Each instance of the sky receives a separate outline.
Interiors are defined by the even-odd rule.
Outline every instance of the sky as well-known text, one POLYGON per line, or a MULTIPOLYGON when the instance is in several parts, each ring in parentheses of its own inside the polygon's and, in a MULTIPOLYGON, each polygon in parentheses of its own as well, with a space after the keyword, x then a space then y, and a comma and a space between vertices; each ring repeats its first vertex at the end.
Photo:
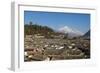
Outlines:
POLYGON ((47 26, 48 26, 54 29, 55 30, 57 30, 61 28, 66 26, 70 27, 74 29, 76 29, 83 33, 86 33, 90 28, 90 14, 76 13, 68 13, 54 12, 47 12, 33 11, 24 11, 24 24, 29 24, 29 22, 36 23, 40 25, 47 26))

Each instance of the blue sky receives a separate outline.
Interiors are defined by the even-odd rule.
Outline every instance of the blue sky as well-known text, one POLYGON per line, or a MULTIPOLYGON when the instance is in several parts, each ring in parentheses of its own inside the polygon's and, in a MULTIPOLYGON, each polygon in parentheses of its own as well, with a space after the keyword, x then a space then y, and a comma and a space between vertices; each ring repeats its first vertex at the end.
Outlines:
POLYGON ((77 13, 67 13, 53 12, 46 12, 32 11, 24 11, 24 22, 25 24, 29 24, 30 21, 34 23, 36 23, 44 26, 48 26, 54 29, 55 30, 59 29, 60 28, 65 26, 69 26, 70 27, 78 30, 84 33, 88 31, 90 28, 90 14, 85 14, 81 13, 83 14, 77 13))

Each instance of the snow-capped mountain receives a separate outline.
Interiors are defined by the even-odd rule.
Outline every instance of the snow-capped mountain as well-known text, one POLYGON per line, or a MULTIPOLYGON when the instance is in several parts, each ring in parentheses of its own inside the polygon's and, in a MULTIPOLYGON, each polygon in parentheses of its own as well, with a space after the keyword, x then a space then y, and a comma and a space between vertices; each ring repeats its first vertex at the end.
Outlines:
POLYGON ((83 33, 75 29, 73 29, 67 26, 65 26, 59 29, 58 30, 58 31, 63 33, 68 34, 69 37, 73 37, 82 36, 83 34, 83 33))

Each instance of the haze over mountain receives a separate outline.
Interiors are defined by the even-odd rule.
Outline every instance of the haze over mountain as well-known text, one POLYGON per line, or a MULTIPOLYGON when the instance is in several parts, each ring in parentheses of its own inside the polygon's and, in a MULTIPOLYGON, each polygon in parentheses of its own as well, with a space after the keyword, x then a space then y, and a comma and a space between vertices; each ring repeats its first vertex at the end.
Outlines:
POLYGON ((59 29, 58 30, 58 31, 63 33, 68 34, 69 37, 73 37, 82 36, 83 34, 83 33, 77 30, 67 26, 65 26, 59 29))

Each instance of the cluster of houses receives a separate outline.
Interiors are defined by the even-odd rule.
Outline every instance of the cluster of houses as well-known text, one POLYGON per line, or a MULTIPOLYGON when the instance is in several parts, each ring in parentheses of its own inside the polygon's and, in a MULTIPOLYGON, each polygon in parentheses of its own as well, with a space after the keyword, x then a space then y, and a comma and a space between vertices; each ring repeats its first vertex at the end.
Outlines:
MULTIPOLYGON (((59 37, 61 39, 56 38, 58 39, 46 39, 45 37, 38 34, 36 35, 26 35, 24 41, 24 49, 25 47, 24 52, 24 60, 27 61, 38 61, 53 60, 68 59, 76 59, 81 58, 81 59, 86 57, 85 53, 80 49, 81 47, 84 48, 82 45, 77 45, 76 43, 69 41, 71 40, 66 40, 62 39, 59 37)), ((87 47, 87 46, 85 43, 84 45, 87 47)))

